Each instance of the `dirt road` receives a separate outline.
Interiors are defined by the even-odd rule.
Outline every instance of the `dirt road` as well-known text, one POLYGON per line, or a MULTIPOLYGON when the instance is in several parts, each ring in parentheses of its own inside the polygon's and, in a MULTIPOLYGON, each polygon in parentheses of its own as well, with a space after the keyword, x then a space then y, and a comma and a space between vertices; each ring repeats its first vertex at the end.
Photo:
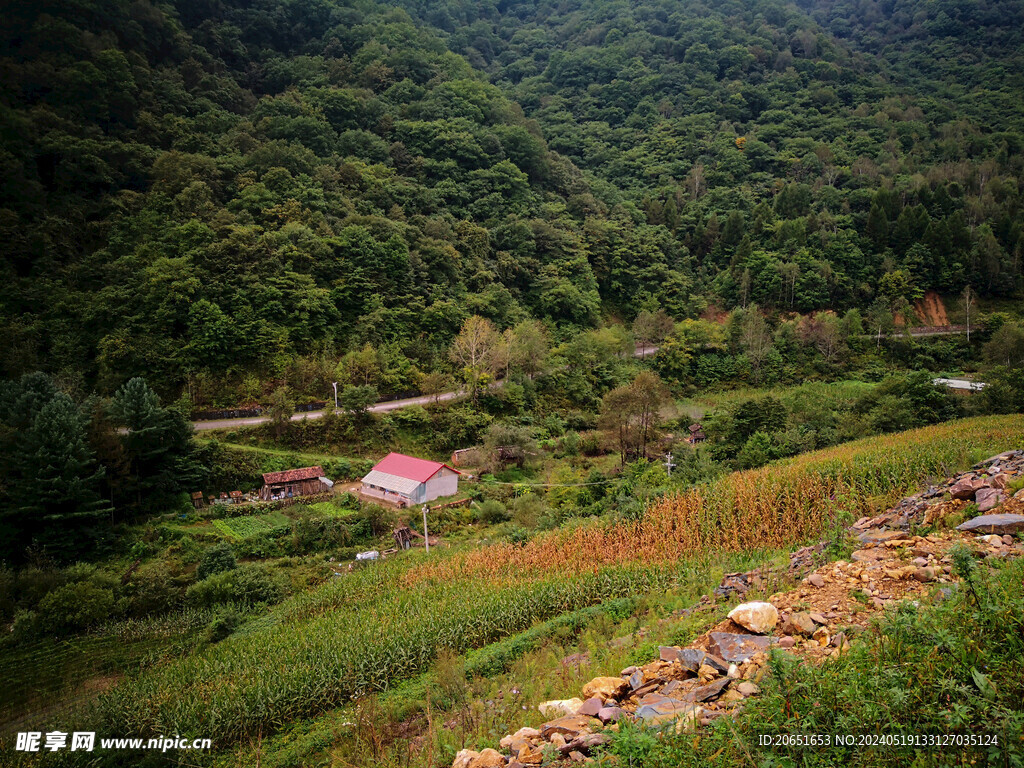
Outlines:
MULTIPOLYGON (((464 390, 457 390, 434 395, 427 395, 395 400, 380 402, 368 408, 369 412, 386 412, 416 405, 422 405, 453 400, 465 395, 464 390)), ((220 429, 228 429, 265 423, 269 421, 269 417, 261 416, 230 419, 210 420, 193 422, 193 427, 197 431, 220 429)), ((321 418, 327 410, 294 413, 289 420, 296 421, 321 418)), ((637 347, 633 356, 643 358, 656 352, 658 348, 654 346, 637 347)), ((501 386, 504 382, 499 380, 492 386, 501 386)))

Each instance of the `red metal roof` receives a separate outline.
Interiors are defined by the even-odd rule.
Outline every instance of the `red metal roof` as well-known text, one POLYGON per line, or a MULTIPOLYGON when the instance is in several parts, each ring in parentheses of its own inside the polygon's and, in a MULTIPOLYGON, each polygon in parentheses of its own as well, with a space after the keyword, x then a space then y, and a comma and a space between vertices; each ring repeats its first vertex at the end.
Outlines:
POLYGON ((459 474, 456 470, 444 463, 416 458, 399 453, 391 452, 372 469, 374 470, 423 483, 445 467, 459 474))
POLYGON ((276 472, 263 473, 263 480, 265 485, 293 482, 318 478, 324 476, 324 470, 319 466, 302 468, 276 472))

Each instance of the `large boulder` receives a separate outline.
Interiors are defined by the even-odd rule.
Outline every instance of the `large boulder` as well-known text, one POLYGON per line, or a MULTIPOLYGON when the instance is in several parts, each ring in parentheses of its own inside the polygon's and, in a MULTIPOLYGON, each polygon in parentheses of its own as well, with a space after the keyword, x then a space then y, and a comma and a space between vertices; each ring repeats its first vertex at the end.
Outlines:
POLYGON ((749 602, 738 605, 728 614, 728 618, 748 630, 757 634, 765 634, 774 629, 779 619, 779 614, 777 610, 771 603, 763 602, 749 602))
POLYGON ((516 760, 523 765, 539 765, 543 762, 544 756, 542 750, 531 744, 526 744, 516 751, 516 760))
POLYGON ((586 756, 594 747, 603 746, 610 742, 610 737, 604 734, 596 733, 591 734, 586 734, 574 739, 566 744, 558 747, 559 752, 564 755, 577 753, 586 756))
POLYGON ((586 700, 577 712, 577 714, 593 717, 597 717, 600 710, 605 706, 602 698, 598 696, 594 696, 586 700))
POLYGON ((515 734, 505 736, 500 740, 499 745, 502 749, 508 749, 514 754, 518 753, 521 748, 531 744, 532 740, 540 739, 541 735, 539 730, 529 727, 520 728, 515 734))
POLYGON ((737 691, 745 697, 756 695, 760 692, 760 687, 752 682, 746 681, 739 683, 736 687, 737 691))
POLYGON ((700 649, 659 646, 660 660, 672 663, 677 663, 690 672, 696 674, 702 665, 709 665, 724 673, 729 668, 722 661, 700 649))
POLYGON ((656 693, 652 693, 644 697, 639 703, 635 712, 636 718, 648 722, 667 715, 676 715, 680 713, 691 712, 694 708, 694 702, 675 698, 656 693))
POLYGON ((626 694, 631 690, 630 683, 620 677, 598 677, 585 684, 582 690, 583 697, 586 699, 597 697, 603 700, 612 699, 617 699, 626 694))
POLYGON ((1024 531, 1024 515, 1004 513, 1002 514, 988 514, 979 516, 965 522, 957 527, 957 530, 975 533, 996 534, 1012 534, 1024 531))
POLYGON ((478 753, 472 750, 464 749, 458 752, 452 764, 452 768, 503 768, 506 764, 506 759, 494 749, 488 748, 478 753))
POLYGON ((683 696, 684 701, 701 702, 717 697, 722 691, 731 682, 731 678, 723 677, 719 679, 699 687, 683 696))
POLYGON ((1005 489, 1011 477, 1005 473, 1001 473, 989 478, 986 482, 986 485, 992 488, 1001 489, 999 490, 1005 489))

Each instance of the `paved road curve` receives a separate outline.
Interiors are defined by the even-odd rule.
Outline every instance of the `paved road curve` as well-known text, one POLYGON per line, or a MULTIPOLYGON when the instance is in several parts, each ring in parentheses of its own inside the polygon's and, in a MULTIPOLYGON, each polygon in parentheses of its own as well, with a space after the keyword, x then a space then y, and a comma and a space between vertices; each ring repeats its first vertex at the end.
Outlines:
MULTIPOLYGON (((465 392, 460 390, 433 395, 420 396, 398 400, 380 402, 368 408, 369 412, 385 412, 399 409, 415 405, 425 405, 435 402, 449 401, 464 396, 465 392)), ((228 419, 198 421, 192 422, 196 431, 233 428, 256 425, 268 422, 270 417, 259 416, 228 419)), ((317 419, 322 417, 327 409, 323 410, 297 413, 291 416, 291 421, 298 421, 304 419, 317 419)), ((657 351, 657 346, 638 347, 633 355, 637 357, 645 357, 657 351)), ((500 386, 503 382, 497 381, 494 386, 500 386)))

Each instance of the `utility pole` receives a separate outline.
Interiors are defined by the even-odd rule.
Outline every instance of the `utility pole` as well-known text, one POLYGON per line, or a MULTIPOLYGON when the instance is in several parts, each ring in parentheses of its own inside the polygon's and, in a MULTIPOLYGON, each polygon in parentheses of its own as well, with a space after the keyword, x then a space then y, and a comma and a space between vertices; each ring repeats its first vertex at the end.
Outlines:
POLYGON ((666 454, 666 459, 664 463, 666 467, 669 478, 671 474, 673 468, 677 466, 677 464, 673 463, 672 460, 673 457, 671 453, 666 454))
POLYGON ((423 518, 424 534, 425 548, 427 553, 429 553, 429 536, 427 526, 427 517, 428 507, 425 503, 422 507, 423 518))
POLYGON ((333 382, 334 393, 335 409, 336 411, 338 408, 338 401, 337 382, 333 382))

